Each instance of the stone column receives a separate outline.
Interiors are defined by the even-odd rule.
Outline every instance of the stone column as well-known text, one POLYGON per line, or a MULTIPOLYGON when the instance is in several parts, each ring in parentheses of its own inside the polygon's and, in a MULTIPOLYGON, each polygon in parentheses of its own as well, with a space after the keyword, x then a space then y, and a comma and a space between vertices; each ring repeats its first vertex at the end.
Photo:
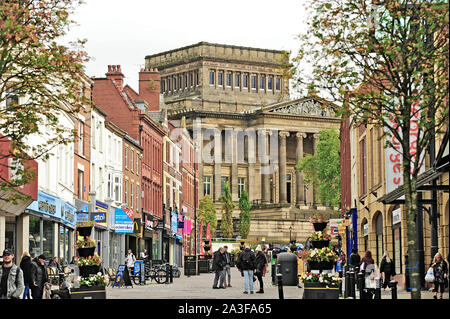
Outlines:
POLYGON ((218 201, 221 195, 221 172, 222 164, 221 166, 222 158, 222 145, 221 130, 216 129, 214 133, 214 201, 218 201))
POLYGON ((232 142, 231 145, 232 156, 231 161, 232 161, 231 174, 231 187, 232 201, 235 202, 239 201, 238 192, 238 166, 237 145, 237 131, 232 130, 231 133, 232 142))
MULTIPOLYGON (((313 141, 313 154, 316 154, 317 145, 319 138, 319 134, 315 133, 313 136, 314 140, 313 141)), ((313 200, 312 202, 315 207, 316 204, 316 190, 313 186, 313 200)))
POLYGON ((286 137, 290 136, 289 135, 289 132, 284 131, 280 131, 279 134, 279 139, 280 143, 279 148, 280 149, 279 154, 279 193, 280 191, 279 198, 280 198, 279 202, 282 203, 286 203, 287 199, 286 175, 286 137))
MULTIPOLYGON (((304 197, 304 181, 303 172, 296 170, 296 203, 298 206, 303 205, 306 199, 304 197)), ((297 164, 302 157, 303 159, 303 139, 307 137, 305 133, 297 132, 296 135, 297 139, 296 158, 297 164)))
MULTIPOLYGON (((257 139, 256 134, 248 134, 248 189, 248 194, 250 205, 255 198, 262 198, 258 197, 255 185, 261 184, 261 178, 260 174, 257 174, 255 166, 256 162, 256 147, 257 139)), ((242 76, 240 80, 242 81, 242 76)), ((241 86, 242 89, 242 82, 241 86)))
POLYGON ((260 130, 259 129, 258 133, 260 141, 259 145, 261 149, 259 156, 260 157, 261 165, 262 184, 261 191, 262 195, 261 198, 263 203, 270 203, 270 172, 269 174, 270 168, 270 161, 269 152, 270 154, 269 141, 270 131, 260 130))

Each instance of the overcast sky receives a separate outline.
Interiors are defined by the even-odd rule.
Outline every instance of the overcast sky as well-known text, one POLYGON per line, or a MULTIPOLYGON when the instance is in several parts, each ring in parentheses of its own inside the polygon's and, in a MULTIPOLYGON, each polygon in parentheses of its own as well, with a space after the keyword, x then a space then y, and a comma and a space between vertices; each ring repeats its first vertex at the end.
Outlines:
POLYGON ((125 76, 125 82, 138 89, 138 72, 144 65, 145 56, 197 43, 201 41, 224 44, 280 50, 297 51, 298 46, 295 37, 305 26, 304 10, 301 3, 309 0, 228 0, 224 1, 212 0, 167 0, 163 1, 145 0, 85 0, 85 4, 79 7, 74 18, 79 24, 71 30, 68 37, 70 40, 87 38, 86 50, 91 58, 86 69, 88 76, 104 77, 108 65, 120 65, 125 76))

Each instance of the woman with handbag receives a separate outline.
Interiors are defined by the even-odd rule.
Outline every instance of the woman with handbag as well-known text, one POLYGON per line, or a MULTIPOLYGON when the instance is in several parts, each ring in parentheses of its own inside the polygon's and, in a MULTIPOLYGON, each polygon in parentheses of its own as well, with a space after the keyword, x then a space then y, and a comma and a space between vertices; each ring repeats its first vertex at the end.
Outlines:
POLYGON ((441 254, 439 252, 434 256, 433 263, 431 266, 433 268, 434 276, 434 299, 437 299, 437 294, 439 289, 440 291, 440 299, 443 299, 443 293, 445 289, 446 283, 448 287, 448 267, 446 262, 443 258, 441 254))

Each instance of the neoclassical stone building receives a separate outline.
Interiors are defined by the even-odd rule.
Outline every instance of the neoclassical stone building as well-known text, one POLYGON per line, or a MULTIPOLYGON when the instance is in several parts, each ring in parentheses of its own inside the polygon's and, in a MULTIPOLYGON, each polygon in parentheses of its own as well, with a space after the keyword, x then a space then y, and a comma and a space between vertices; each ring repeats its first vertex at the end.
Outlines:
MULTIPOLYGON (((331 216, 336 216, 338 212, 314 202, 314 190, 312 185, 305 185, 302 174, 295 170, 298 160, 306 154, 314 154, 319 131, 332 128, 339 129, 340 119, 336 117, 328 102, 318 98, 308 97, 292 100, 288 99, 288 81, 282 78, 282 61, 286 57, 285 52, 206 43, 202 43, 146 57, 146 68, 158 69, 161 74, 161 90, 168 108, 168 118, 177 126, 177 121, 184 123, 196 142, 201 158, 199 165, 200 180, 199 197, 209 194, 215 200, 220 221, 222 204, 219 199, 223 192, 225 180, 229 182, 233 200, 237 203, 243 188, 247 191, 252 207, 251 214, 252 218, 249 238, 259 240, 264 237, 266 242, 285 243, 291 238, 302 242, 312 233, 312 226, 308 221, 310 215, 319 210, 331 216)), ((232 215, 237 220, 240 213, 237 208, 232 215)), ((221 237, 220 227, 215 236, 221 237)))

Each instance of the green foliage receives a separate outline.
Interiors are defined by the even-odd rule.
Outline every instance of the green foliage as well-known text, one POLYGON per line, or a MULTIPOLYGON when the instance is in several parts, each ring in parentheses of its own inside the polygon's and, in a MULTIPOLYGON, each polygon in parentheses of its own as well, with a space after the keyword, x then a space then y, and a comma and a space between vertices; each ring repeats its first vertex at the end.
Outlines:
POLYGON ((14 180, 0 179, 0 190, 12 195, 2 197, 1 200, 14 203, 18 200, 30 199, 30 196, 22 195, 15 189, 30 182, 36 177, 36 173, 31 171, 27 164, 29 160, 41 158, 47 160, 49 151, 59 144, 66 144, 74 141, 76 132, 72 127, 65 127, 59 122, 62 116, 75 118, 82 105, 89 105, 90 99, 82 96, 82 85, 90 86, 89 81, 83 74, 83 62, 87 62, 87 55, 82 49, 85 41, 64 45, 59 43, 73 24, 69 18, 81 2, 80 0, 29 0, 25 1, 0 1, 0 142, 11 141, 11 148, 0 153, 0 158, 7 158, 13 161, 7 168, 16 172, 14 180), (34 145, 30 143, 30 136, 39 136, 44 140, 34 145), (43 130, 44 125, 47 133, 43 130))
POLYGON ((247 238, 250 231, 250 207, 251 207, 249 202, 248 195, 244 189, 241 194, 241 196, 239 200, 239 206, 240 212, 238 230, 239 228, 239 233, 242 239, 246 239, 247 238))
MULTIPOLYGON (((377 128, 383 128, 385 147, 393 147, 400 153, 407 217, 409 262, 414 265, 418 260, 416 239, 415 216, 417 209, 417 177, 426 152, 435 134, 443 134, 448 127, 449 115, 449 77, 448 72, 449 50, 449 0, 426 1, 418 0, 386 0, 382 1, 364 0, 312 0, 307 2, 308 26, 300 36, 300 50, 294 61, 298 88, 304 92, 310 91, 317 92, 333 102, 337 112, 351 119, 352 123, 373 125, 377 128), (411 143, 411 136, 416 136, 418 141, 411 143)), ((411 287, 420 287, 420 273, 415 269, 410 269, 411 287)), ((420 289, 412 289, 412 298, 420 298, 420 289)))
POLYGON ((339 152, 340 148, 339 131, 332 129, 327 130, 323 130, 319 132, 319 139, 316 150, 316 154, 312 155, 308 154, 300 160, 296 167, 299 171, 303 171, 304 175, 304 179, 307 184, 312 185, 317 189, 316 195, 322 204, 329 204, 335 206, 340 206, 340 156, 339 152))
POLYGON ((230 191, 228 182, 225 182, 224 189, 224 195, 221 196, 220 199, 223 203, 223 212, 221 222, 221 229, 225 238, 232 238, 233 236, 233 224, 232 213, 235 207, 234 202, 233 204, 231 193, 230 191))
POLYGON ((206 225, 209 221, 210 225, 211 236, 214 236, 216 228, 217 228, 217 223, 216 209, 213 201, 210 196, 206 194, 199 203, 199 211, 198 218, 204 221, 202 222, 206 225))

